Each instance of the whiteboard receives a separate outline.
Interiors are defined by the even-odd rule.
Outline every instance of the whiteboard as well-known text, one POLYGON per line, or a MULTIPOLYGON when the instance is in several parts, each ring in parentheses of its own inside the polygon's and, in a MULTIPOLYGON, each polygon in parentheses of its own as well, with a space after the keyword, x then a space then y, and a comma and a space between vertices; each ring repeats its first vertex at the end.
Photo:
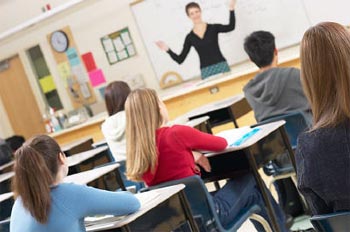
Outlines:
POLYGON ((350 0, 331 0, 333 1, 325 0, 304 0, 305 9, 312 25, 314 25, 320 22, 327 21, 331 21, 339 23, 343 25, 350 25, 350 0))
MULTIPOLYGON (((244 38, 252 32, 258 30, 264 30, 272 32, 276 38, 276 44, 277 48, 284 48, 299 43, 306 29, 310 27, 310 17, 307 11, 309 5, 304 2, 319 0, 238 0, 236 8, 236 29, 232 32, 219 34, 219 42, 222 53, 230 65, 232 65, 246 61, 248 57, 245 53, 243 47, 244 38)), ((162 51, 155 45, 155 41, 162 40, 167 43, 172 50, 178 54, 181 52, 186 35, 192 30, 192 23, 185 13, 185 5, 192 0, 145 0, 131 7, 145 46, 158 80, 161 80, 162 76, 168 72, 175 72, 179 74, 184 81, 200 75, 200 67, 198 54, 193 47, 185 61, 180 65, 173 61, 168 54, 162 51)), ((213 23, 218 23, 227 24, 229 20, 228 0, 197 0, 202 9, 204 22, 213 23)), ((345 0, 334 0, 337 1, 347 1, 345 0)))

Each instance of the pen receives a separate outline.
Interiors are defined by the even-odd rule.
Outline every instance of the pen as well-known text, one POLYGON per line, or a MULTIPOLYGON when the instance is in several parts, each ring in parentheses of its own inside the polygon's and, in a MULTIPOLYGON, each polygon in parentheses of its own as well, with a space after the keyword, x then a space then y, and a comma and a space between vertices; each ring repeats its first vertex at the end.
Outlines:
POLYGON ((235 141, 235 142, 230 145, 230 147, 233 146, 238 146, 245 142, 248 139, 254 135, 259 131, 260 131, 260 128, 255 128, 245 134, 239 139, 235 141))

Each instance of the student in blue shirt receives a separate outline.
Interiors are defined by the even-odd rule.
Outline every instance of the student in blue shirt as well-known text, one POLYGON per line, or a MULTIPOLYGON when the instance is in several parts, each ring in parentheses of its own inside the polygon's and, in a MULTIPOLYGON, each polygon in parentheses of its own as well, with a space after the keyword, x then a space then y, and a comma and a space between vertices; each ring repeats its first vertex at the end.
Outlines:
POLYGON ((60 232, 64 231, 75 232, 81 232, 85 231, 84 222, 84 217, 100 214, 127 215, 138 210, 140 206, 139 202, 130 192, 111 192, 80 185, 63 183, 64 178, 68 172, 68 167, 66 157, 55 140, 48 136, 44 135, 39 135, 26 142, 21 148, 16 151, 14 168, 15 174, 13 186, 15 194, 17 198, 12 210, 10 225, 10 231, 15 232, 60 232))

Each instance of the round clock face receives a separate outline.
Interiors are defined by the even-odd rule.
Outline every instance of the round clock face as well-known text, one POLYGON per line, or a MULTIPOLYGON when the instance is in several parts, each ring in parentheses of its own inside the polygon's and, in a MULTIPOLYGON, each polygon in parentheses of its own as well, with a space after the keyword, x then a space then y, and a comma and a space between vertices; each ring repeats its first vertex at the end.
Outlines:
POLYGON ((69 41, 67 35, 62 31, 56 31, 52 33, 50 41, 52 46, 55 51, 60 52, 64 52, 68 49, 69 43, 69 41))

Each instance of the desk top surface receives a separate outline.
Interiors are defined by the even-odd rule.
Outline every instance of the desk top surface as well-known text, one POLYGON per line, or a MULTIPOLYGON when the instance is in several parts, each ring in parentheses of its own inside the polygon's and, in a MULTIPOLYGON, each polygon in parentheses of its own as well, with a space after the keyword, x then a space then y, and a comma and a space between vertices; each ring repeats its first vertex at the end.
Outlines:
POLYGON ((188 118, 189 118, 200 115, 209 113, 210 112, 225 108, 230 107, 241 100, 244 99, 244 95, 242 94, 238 94, 238 95, 214 102, 204 105, 192 110, 189 112, 185 114, 188 118))
POLYGON ((102 176, 116 169, 120 166, 118 163, 112 163, 114 164, 105 165, 105 166, 86 171, 71 175, 65 177, 64 182, 66 183, 85 184, 86 184, 97 179, 102 176))
POLYGON ((86 138, 79 139, 63 145, 61 145, 61 150, 64 152, 68 151, 74 147, 78 146, 88 141, 94 139, 91 137, 84 137, 86 138))
POLYGON ((0 195, 0 202, 2 202, 13 197, 14 195, 14 193, 12 192, 7 192, 9 193, 4 193, 0 195))
POLYGON ((3 182, 12 178, 15 174, 12 170, 11 172, 7 172, 2 174, 0 174, 0 182, 3 182))
POLYGON ((67 157, 67 161, 69 166, 74 166, 83 162, 107 150, 108 150, 108 146, 103 146, 83 152, 72 155, 67 157))
POLYGON ((13 165, 14 165, 15 162, 13 161, 11 161, 7 163, 2 165, 1 167, 0 165, 0 171, 9 167, 13 165))
POLYGON ((87 231, 98 231, 110 229, 115 228, 119 228, 132 222, 160 204, 179 192, 185 188, 185 185, 181 184, 163 188, 157 189, 142 193, 136 194, 135 195, 139 200, 141 204, 140 209, 134 213, 121 218, 117 221, 100 224, 96 224, 92 226, 86 227, 87 231))
POLYGON ((285 121, 281 120, 281 121, 274 122, 266 124, 257 127, 255 128, 260 128, 260 131, 259 131, 240 145, 238 146, 229 146, 234 141, 239 138, 240 138, 246 134, 246 133, 252 129, 249 126, 245 127, 237 128, 229 130, 223 131, 215 135, 222 137, 226 139, 229 145, 225 150, 218 152, 210 152, 205 154, 205 156, 209 157, 225 153, 244 149, 256 143, 267 136, 281 127, 285 124, 285 121))

